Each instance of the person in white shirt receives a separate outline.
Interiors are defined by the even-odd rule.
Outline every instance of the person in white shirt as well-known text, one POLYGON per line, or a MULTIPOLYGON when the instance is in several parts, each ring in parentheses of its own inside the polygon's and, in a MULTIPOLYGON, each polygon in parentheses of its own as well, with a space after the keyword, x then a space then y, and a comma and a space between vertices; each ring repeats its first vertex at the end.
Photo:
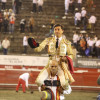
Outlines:
POLYGON ((96 55, 99 59, 100 57, 100 40, 99 38, 96 42, 95 46, 96 48, 96 55))
POLYGON ((68 13, 70 0, 65 0, 65 15, 69 14, 68 13))
POLYGON ((6 16, 7 17, 9 18, 9 11, 6 9, 3 14, 5 19, 6 16))
POLYGON ((1 0, 2 2, 2 9, 5 10, 6 6, 6 4, 7 0, 1 0))
POLYGON ((87 10, 86 12, 85 7, 82 7, 81 14, 81 21, 83 25, 83 29, 86 30, 87 29, 87 25, 88 21, 86 14, 87 16, 87 10))
POLYGON ((8 37, 4 37, 6 38, 2 41, 3 53, 5 55, 7 55, 9 46, 10 46, 10 40, 9 42, 8 37))
POLYGON ((82 0, 77 0, 78 8, 80 12, 82 5, 82 0))
POLYGON ((81 13, 82 19, 83 20, 87 13, 87 10, 86 12, 85 7, 82 7, 81 13))
POLYGON ((25 73, 19 76, 18 84, 16 88, 16 92, 18 92, 20 85, 22 84, 23 93, 27 92, 26 91, 26 86, 28 89, 28 82, 29 78, 33 78, 33 74, 31 73, 25 73))
POLYGON ((43 11, 42 7, 44 2, 43 0, 38 0, 38 11, 41 12, 43 11))
POLYGON ((91 27, 92 31, 95 31, 95 26, 97 19, 94 15, 91 15, 90 19, 89 17, 89 24, 91 24, 91 27))
POLYGON ((86 34, 85 37, 86 42, 89 42, 87 41, 91 39, 90 38, 88 34, 86 34))
POLYGON ((79 41, 79 37, 77 33, 75 32, 74 31, 73 39, 73 43, 75 48, 78 49, 78 47, 76 46, 78 46, 77 42, 79 41))
POLYGON ((37 6, 36 8, 37 4, 38 1, 37 0, 33 0, 33 8, 32 12, 36 12, 35 13, 37 12, 37 6))
POLYGON ((77 8, 76 10, 75 17, 74 18, 75 22, 75 26, 79 26, 81 21, 81 14, 78 10, 77 8))
POLYGON ((92 37, 91 39, 90 37, 90 41, 89 39, 87 43, 88 44, 90 52, 90 55, 94 54, 93 53, 94 46, 95 42, 92 37))
POLYGON ((98 41, 98 36, 96 35, 94 35, 94 41, 96 44, 97 39, 98 41))
POLYGON ((27 38, 28 40, 28 35, 25 35, 23 38, 23 44, 24 50, 24 54, 28 53, 27 52, 28 43, 27 38))

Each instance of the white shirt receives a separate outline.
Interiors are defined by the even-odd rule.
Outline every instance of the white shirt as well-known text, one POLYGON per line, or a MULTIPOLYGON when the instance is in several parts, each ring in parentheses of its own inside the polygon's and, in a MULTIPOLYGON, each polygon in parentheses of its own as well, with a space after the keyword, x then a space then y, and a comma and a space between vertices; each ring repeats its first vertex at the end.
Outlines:
POLYGON ((95 44, 98 39, 96 36, 94 39, 95 42, 95 44))
POLYGON ((93 46, 95 42, 96 41, 91 40, 87 40, 89 41, 87 42, 89 46, 93 46))
POLYGON ((81 20, 81 14, 82 13, 78 12, 76 13, 75 14, 75 19, 77 20, 81 20))
POLYGON ((3 48, 7 49, 10 45, 10 41, 8 40, 3 40, 2 43, 3 48))
POLYGON ((96 18, 95 16, 91 16, 89 20, 89 23, 91 23, 95 24, 97 19, 96 18))
POLYGON ((87 11, 86 10, 82 10, 81 12, 81 16, 84 17, 86 16, 87 11))
POLYGON ((70 0, 65 0, 65 10, 68 10, 69 8, 69 6, 70 0))
POLYGON ((100 46, 100 40, 97 40, 95 45, 96 47, 100 46))
POLYGON ((26 85, 27 88, 28 86, 29 73, 25 73, 21 75, 20 74, 19 78, 25 81, 26 85))
POLYGON ((78 0, 77 3, 82 3, 82 0, 78 0))
POLYGON ((4 16, 7 16, 5 15, 9 16, 9 12, 5 12, 4 10, 4 16))
MULTIPOLYGON (((58 38, 58 45, 59 45, 62 39, 62 37, 58 38)), ((57 39, 57 37, 55 36, 56 41, 57 39)))
POLYGON ((33 3, 37 3, 37 0, 33 0, 33 3))
POLYGON ((85 38, 88 43, 88 40, 90 40, 90 37, 85 37, 85 38))
POLYGON ((6 0, 2 0, 2 2, 6 3, 8 1, 6 0))
POLYGON ((70 3, 70 0, 65 0, 65 4, 70 3))
POLYGON ((43 5, 43 0, 38 0, 38 5, 41 6, 43 5))
POLYGON ((28 46, 27 36, 24 36, 23 39, 23 46, 28 46))
POLYGON ((79 36, 76 34, 74 34, 73 37, 73 43, 77 43, 78 39, 79 41, 79 36))

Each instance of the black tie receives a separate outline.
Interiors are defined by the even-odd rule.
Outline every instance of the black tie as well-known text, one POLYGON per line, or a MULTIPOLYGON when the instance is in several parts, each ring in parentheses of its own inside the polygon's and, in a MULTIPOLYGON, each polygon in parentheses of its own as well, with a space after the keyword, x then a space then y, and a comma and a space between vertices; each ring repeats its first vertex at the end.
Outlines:
POLYGON ((59 39, 57 37, 56 42, 56 50, 58 47, 58 43, 59 39))

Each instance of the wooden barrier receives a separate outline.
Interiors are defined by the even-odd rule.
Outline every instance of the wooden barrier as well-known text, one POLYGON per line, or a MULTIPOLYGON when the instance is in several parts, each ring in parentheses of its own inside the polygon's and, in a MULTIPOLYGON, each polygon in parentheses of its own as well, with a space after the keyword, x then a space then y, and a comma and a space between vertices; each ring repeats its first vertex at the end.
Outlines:
MULTIPOLYGON (((100 89, 97 83, 97 79, 100 74, 99 69, 95 69, 83 68, 75 68, 75 74, 74 72, 73 76, 75 80, 75 82, 71 84, 72 88, 74 89, 83 90, 81 89, 86 90, 84 89, 91 90, 98 90, 100 89)), ((30 69, 31 68, 27 66, 27 69, 23 70, 21 68, 17 69, 10 69, 0 68, 0 88, 15 88, 17 84, 19 76, 24 73, 26 72, 30 72, 32 69, 33 76, 34 76, 32 80, 29 80, 29 84, 36 88, 37 88, 35 82, 36 79, 39 73, 43 67, 33 67, 30 69)))

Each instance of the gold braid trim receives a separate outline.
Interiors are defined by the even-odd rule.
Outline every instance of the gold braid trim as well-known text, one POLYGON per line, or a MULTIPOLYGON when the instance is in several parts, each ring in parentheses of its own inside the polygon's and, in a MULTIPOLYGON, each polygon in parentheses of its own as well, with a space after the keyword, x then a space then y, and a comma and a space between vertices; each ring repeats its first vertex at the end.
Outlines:
POLYGON ((69 80, 70 83, 75 82, 75 81, 71 74, 67 68, 67 66, 65 62, 61 62, 61 67, 64 72, 66 80, 70 79, 69 80))

